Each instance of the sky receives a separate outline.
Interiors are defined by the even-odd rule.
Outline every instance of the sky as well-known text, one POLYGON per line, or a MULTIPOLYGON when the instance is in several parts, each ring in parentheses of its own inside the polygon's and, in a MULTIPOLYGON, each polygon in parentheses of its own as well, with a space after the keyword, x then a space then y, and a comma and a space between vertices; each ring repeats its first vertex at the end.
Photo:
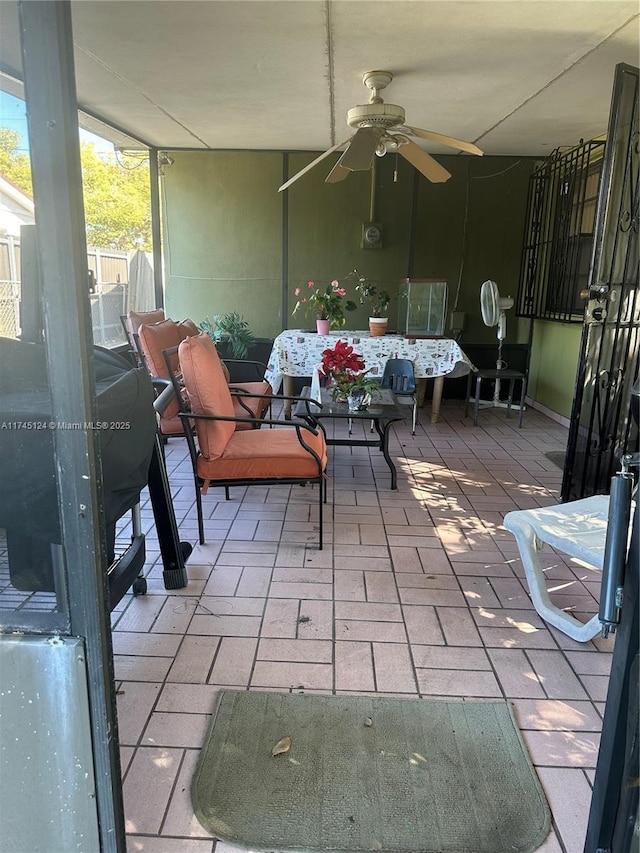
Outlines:
MULTIPOLYGON (((20 135, 19 152, 28 154, 29 150, 26 110, 25 102, 18 98, 0 90, 0 127, 18 131, 20 135)), ((80 140, 93 142, 98 152, 114 153, 113 144, 87 131, 80 129, 80 140)))

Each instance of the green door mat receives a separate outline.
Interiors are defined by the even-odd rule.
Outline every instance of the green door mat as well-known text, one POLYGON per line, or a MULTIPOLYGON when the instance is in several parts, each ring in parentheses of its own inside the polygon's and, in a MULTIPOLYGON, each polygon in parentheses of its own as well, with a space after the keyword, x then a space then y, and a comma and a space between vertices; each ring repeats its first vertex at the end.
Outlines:
POLYGON ((551 828, 547 802, 509 707, 506 702, 418 700, 222 691, 191 787, 197 820, 215 837, 247 849, 262 851, 386 851, 392 853, 530 853, 541 845, 551 828), (289 737, 289 749, 273 756, 274 746, 289 737))

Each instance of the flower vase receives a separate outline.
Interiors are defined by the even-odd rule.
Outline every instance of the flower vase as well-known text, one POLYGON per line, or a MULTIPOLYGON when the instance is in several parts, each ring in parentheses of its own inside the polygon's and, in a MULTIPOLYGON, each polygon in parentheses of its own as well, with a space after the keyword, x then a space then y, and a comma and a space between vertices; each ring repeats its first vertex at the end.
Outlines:
POLYGON ((317 327, 317 333, 321 335, 328 335, 330 331, 330 319, 322 319, 318 318, 316 321, 317 327))
POLYGON ((349 412, 356 412, 365 409, 371 401, 371 395, 365 388, 358 386, 359 387, 354 387, 349 391, 347 400, 349 412))

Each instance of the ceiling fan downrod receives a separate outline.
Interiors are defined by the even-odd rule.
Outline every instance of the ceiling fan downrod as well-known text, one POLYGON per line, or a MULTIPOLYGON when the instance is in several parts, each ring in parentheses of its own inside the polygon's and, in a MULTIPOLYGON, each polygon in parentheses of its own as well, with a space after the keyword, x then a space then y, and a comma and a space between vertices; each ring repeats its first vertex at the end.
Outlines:
POLYGON ((373 71, 364 73, 362 78, 364 85, 371 90, 371 94, 369 102, 371 104, 381 103, 383 102, 379 92, 388 86, 393 78, 393 73, 386 71, 373 71))

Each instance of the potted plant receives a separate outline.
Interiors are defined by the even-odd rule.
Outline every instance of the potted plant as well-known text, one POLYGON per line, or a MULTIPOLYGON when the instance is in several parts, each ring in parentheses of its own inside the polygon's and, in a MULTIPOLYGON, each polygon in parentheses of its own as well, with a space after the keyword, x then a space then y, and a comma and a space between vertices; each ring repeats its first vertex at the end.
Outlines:
POLYGON ((294 292, 295 296, 300 297, 293 310, 293 316, 299 311, 315 314, 318 334, 328 334, 330 330, 342 328, 346 322, 345 311, 352 311, 357 307, 353 301, 343 299, 346 295, 346 290, 340 286, 339 281, 334 280, 324 288, 317 287, 314 281, 308 281, 308 291, 307 296, 301 296, 301 288, 297 287, 294 292))
POLYGON ((213 321, 208 317, 199 324, 199 328, 211 337, 216 346, 222 343, 226 344, 231 355, 238 360, 246 358, 248 351, 256 342, 247 322, 236 312, 228 312, 230 313, 213 315, 213 321))
POLYGON ((325 349, 322 354, 321 374, 326 377, 326 384, 331 390, 333 400, 348 402, 351 410, 363 409, 370 401, 373 390, 378 387, 379 381, 370 377, 362 356, 354 351, 353 347, 345 342, 338 340, 334 347, 325 349))
POLYGON ((391 299, 389 292, 384 289, 380 289, 355 269, 351 274, 357 278, 356 290, 359 295, 359 301, 361 305, 369 305, 369 328, 371 336, 380 336, 386 334, 388 322, 387 310, 391 299))

